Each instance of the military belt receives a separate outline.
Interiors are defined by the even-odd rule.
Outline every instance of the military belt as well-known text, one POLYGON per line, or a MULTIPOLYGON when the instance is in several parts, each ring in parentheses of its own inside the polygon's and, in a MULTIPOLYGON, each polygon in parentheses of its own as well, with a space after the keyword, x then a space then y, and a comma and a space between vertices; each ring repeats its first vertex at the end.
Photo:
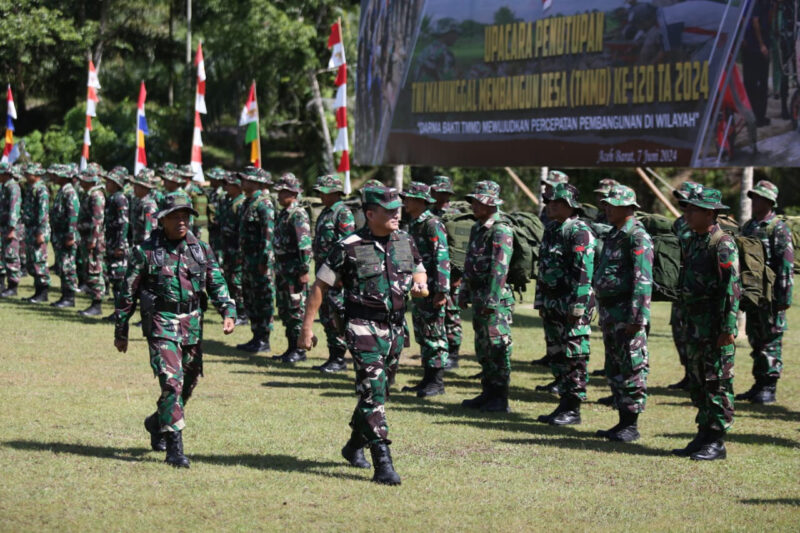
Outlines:
POLYGON ((393 324, 402 324, 405 316, 405 310, 394 310, 389 312, 355 304, 349 302, 345 302, 345 313, 348 319, 354 318, 378 322, 393 324))
POLYGON ((164 301, 160 300, 156 302, 155 309, 159 312, 167 312, 177 314, 185 314, 193 312, 201 307, 199 299, 193 299, 193 300, 181 302, 164 301))
POLYGON ((600 305, 604 307, 610 307, 616 304, 630 301, 632 293, 626 293, 605 297, 597 297, 597 300, 600 305))

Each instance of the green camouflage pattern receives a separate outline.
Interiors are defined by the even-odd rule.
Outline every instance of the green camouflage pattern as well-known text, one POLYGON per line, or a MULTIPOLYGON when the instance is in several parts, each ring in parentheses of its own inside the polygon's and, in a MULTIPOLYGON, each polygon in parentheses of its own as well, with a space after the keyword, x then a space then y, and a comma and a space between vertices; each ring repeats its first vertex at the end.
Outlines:
POLYGON ((9 179, 4 183, 0 185, 0 243, 2 244, 0 260, 2 271, 9 281, 19 283, 22 265, 20 255, 20 230, 23 226, 22 207, 22 194, 20 186, 14 179, 9 179), (17 230, 14 238, 9 238, 8 233, 13 229, 17 230))
POLYGON ((106 249, 107 273, 115 300, 121 292, 127 269, 128 256, 130 251, 128 237, 130 224, 128 200, 123 191, 119 190, 107 199, 104 216, 106 249))
MULTIPOLYGON (((45 183, 40 180, 31 185, 24 196, 22 209, 25 228, 25 236, 26 264, 28 273, 33 277, 35 288, 46 288, 50 286, 50 277, 47 262, 47 256, 48 252, 47 245, 50 239, 49 210, 49 192, 45 183), (36 244, 36 238, 41 235, 45 238, 42 244, 36 244)), ((39 172, 35 167, 32 173, 39 172)))
POLYGON ((53 233, 52 242, 55 255, 55 273, 61 277, 62 289, 73 293, 78 289, 77 266, 77 253, 80 236, 78 230, 78 218, 80 207, 79 197, 71 182, 67 182, 58 189, 51 211, 51 225, 53 233), (71 245, 67 245, 68 241, 72 241, 71 245))
MULTIPOLYGON (((679 356, 679 361, 685 369, 687 366, 687 341, 685 318, 686 311, 683 309, 680 299, 672 303, 671 308, 670 324, 674 343, 679 356)), ((686 221, 684 216, 680 216, 673 224, 672 228, 672 232, 678 237, 681 248, 681 258, 685 257, 690 242, 693 234, 686 221)), ((681 194, 688 195, 692 190, 685 186, 693 182, 684 182, 679 190, 681 194)))
POLYGON ((268 335, 273 328, 274 300, 274 279, 275 259, 273 245, 273 239, 275 223, 275 209, 267 191, 260 190, 253 193, 252 197, 245 200, 242 209, 239 232, 239 240, 243 263, 242 274, 242 288, 245 308, 251 323, 251 329, 256 336, 262 337, 268 335))
POLYGON ((753 195, 758 195, 772 202, 774 207, 777 207, 778 203, 779 190, 776 185, 766 180, 760 180, 751 190, 747 192, 748 197, 752 198, 753 195))
POLYGON ((104 224, 106 199, 103 185, 96 185, 87 191, 83 198, 78 221, 78 227, 81 237, 79 252, 85 259, 87 294, 94 301, 100 301, 105 293, 104 269, 106 246, 104 224), (95 245, 91 250, 88 246, 89 242, 95 245))
MULTIPOLYGON (((276 300, 279 316, 285 328, 287 339, 297 339, 300 332, 308 294, 308 282, 300 283, 299 277, 309 272, 312 258, 312 243, 309 218, 306 210, 294 200, 290 205, 281 211, 275 223, 273 242, 275 256, 276 284, 276 300)), ((293 190, 295 178, 289 179, 284 175, 276 186, 286 190, 293 190)))
POLYGON ((245 201, 246 197, 244 193, 232 198, 226 194, 222 199, 218 213, 218 218, 220 226, 220 232, 222 236, 223 248, 221 252, 224 258, 222 264, 231 297, 235 300, 237 308, 237 316, 245 316, 245 310, 242 289, 242 276, 243 260, 239 245, 239 229, 245 201))
MULTIPOLYGON (((206 211, 207 226, 209 237, 209 243, 223 266, 224 268, 224 260, 222 234, 220 229, 219 216, 219 212, 222 204, 226 196, 226 192, 222 186, 216 187, 211 186, 204 189, 204 194, 207 198, 206 211)), ((215 179, 223 179, 220 177, 215 177, 215 179)))
POLYGON ((158 225, 156 217, 158 210, 158 199, 154 190, 150 190, 143 198, 138 198, 131 211, 132 237, 133 245, 137 245, 147 240, 158 225))

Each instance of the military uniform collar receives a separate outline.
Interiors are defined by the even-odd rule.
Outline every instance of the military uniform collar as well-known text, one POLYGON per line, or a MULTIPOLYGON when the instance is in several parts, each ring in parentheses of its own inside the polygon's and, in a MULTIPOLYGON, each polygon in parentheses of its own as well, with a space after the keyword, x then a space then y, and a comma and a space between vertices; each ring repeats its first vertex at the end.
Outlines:
POLYGON ((414 222, 417 223, 421 223, 434 216, 430 209, 426 209, 414 222))
MULTIPOLYGON (((372 234, 372 233, 368 226, 364 226, 363 231, 361 237, 364 242, 373 242, 379 245, 379 238, 372 234)), ((400 234, 399 229, 391 233, 387 238, 391 241, 396 241, 400 239, 400 234)))
POLYGON ((777 217, 777 216, 774 210, 771 210, 765 218, 761 220, 757 221, 760 226, 764 226, 768 225, 771 221, 777 217))
POLYGON ((487 228, 487 229, 493 227, 493 226, 496 222, 500 221, 500 212, 498 209, 498 211, 492 214, 487 220, 487 221, 482 224, 482 227, 487 228))

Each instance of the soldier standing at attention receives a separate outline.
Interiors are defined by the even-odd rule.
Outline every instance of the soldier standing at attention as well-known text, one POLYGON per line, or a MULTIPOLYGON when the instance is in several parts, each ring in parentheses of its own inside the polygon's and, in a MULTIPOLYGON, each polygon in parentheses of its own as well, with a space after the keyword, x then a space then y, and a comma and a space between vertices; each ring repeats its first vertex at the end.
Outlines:
POLYGON ((620 185, 618 181, 610 178, 604 178, 599 181, 598 188, 594 189, 596 203, 600 211, 594 221, 599 224, 609 224, 605 213, 602 207, 602 203, 613 186, 620 185))
POLYGON ((236 326, 245 325, 248 321, 245 311, 242 290, 242 256, 240 248, 239 227, 245 199, 240 179, 234 172, 227 172, 224 179, 226 194, 221 199, 218 216, 222 241, 223 267, 230 295, 236 303, 237 309, 236 326))
MULTIPOLYGON (((163 181, 163 185, 165 192, 161 197, 159 201, 159 206, 162 207, 166 202, 166 196, 171 195, 180 195, 192 202, 190 195, 184 190, 183 186, 187 179, 183 170, 173 163, 167 162, 162 165, 159 171, 159 175, 163 181)), ((194 217, 191 218, 193 222, 194 217)))
POLYGON ((106 249, 104 222, 106 197, 100 179, 103 172, 101 167, 91 164, 85 170, 80 173, 81 186, 85 193, 80 212, 78 225, 81 235, 81 246, 86 259, 87 277, 87 295, 93 300, 89 307, 79 312, 80 316, 98 316, 102 314, 102 298, 105 292, 104 266, 106 249))
MULTIPOLYGON (((350 209, 342 200, 344 192, 341 178, 334 175, 325 175, 318 177, 314 188, 320 195, 324 208, 317 219, 314 233, 313 248, 315 269, 318 272, 337 242, 355 232, 355 219, 350 209)), ((324 326, 329 354, 327 362, 313 368, 325 373, 332 373, 346 370, 345 357, 347 346, 343 333, 344 295, 340 286, 332 286, 328 290, 320 308, 320 320, 324 326)))
MULTIPOLYGON (((120 296, 125 279, 129 252, 128 236, 129 230, 129 206, 127 198, 124 193, 123 188, 127 178, 127 170, 123 167, 118 167, 106 175, 106 189, 109 195, 105 208, 105 241, 108 252, 106 257, 108 277, 112 286, 113 295, 115 303, 120 296)), ((104 319, 112 323, 115 319, 114 312, 104 319)))
POLYGON ((481 181, 467 197, 471 202, 474 215, 477 221, 472 227, 464 269, 464 286, 460 295, 460 306, 465 309, 470 302, 473 307, 473 326, 475 337, 475 352, 482 369, 481 379, 482 393, 475 398, 463 401, 462 406, 490 412, 510 412, 508 404, 508 393, 510 380, 512 344, 511 329, 514 299, 512 291, 506 282, 513 249, 513 232, 510 226, 501 219, 499 207, 504 202, 499 198, 500 186, 492 181, 481 181))
POLYGON ((618 185, 611 188, 603 204, 609 223, 615 228, 605 240, 602 254, 594 276, 594 285, 599 305, 599 323, 602 330, 606 358, 605 365, 606 373, 619 413, 619 423, 608 430, 599 430, 596 435, 615 441, 628 442, 637 440, 640 436, 637 423, 639 414, 644 410, 646 401, 646 380, 649 369, 646 329, 650 319, 650 308, 652 285, 653 244, 650 236, 634 215, 634 208, 638 208, 635 192, 627 186, 618 185))
POLYGON ((791 232, 786 223, 778 218, 774 210, 777 206, 778 188, 769 181, 761 180, 747 193, 752 201, 753 218, 744 224, 741 235, 759 239, 765 245, 767 265, 776 273, 774 285, 772 308, 747 312, 746 329, 748 340, 752 348, 751 355, 753 362, 752 373, 756 381, 749 391, 736 396, 736 400, 747 400, 759 404, 767 404, 776 402, 776 388, 783 369, 782 348, 783 335, 787 328, 786 312, 792 304, 794 256, 791 232))
POLYGON ((134 245, 140 244, 148 239, 153 230, 157 228, 158 222, 156 218, 156 214, 158 210, 158 200, 155 194, 155 176, 154 171, 148 168, 143 168, 137 175, 132 177, 131 181, 133 185, 134 195, 137 199, 131 211, 132 239, 134 245))
MULTIPOLYGON (((458 303, 461 286, 462 271, 451 264, 450 281, 450 289, 445 306, 445 327, 448 344, 448 357, 445 370, 451 370, 459 367, 459 354, 462 341, 462 328, 460 310, 458 303)), ((446 215, 454 215, 460 212, 450 205, 450 199, 454 192, 449 176, 434 176, 431 188, 431 195, 436 203, 431 209, 432 214, 440 219, 446 215)))
POLYGON ((684 448, 672 451, 673 455, 689 456, 694 460, 725 459, 724 435, 732 427, 734 413, 733 374, 737 320, 740 298, 738 247, 732 237, 723 232, 717 223, 717 213, 729 208, 722 204, 720 191, 698 185, 681 203, 685 205, 684 216, 689 227, 694 233, 688 245, 680 279, 681 302, 686 311, 687 345, 687 363, 690 380, 689 391, 693 403, 698 409, 696 420, 698 428, 697 436, 684 448))
POLYGON ((279 316, 284 325, 288 344, 287 351, 280 356, 272 357, 286 363, 295 363, 306 360, 306 350, 297 346, 308 294, 309 273, 312 257, 312 246, 309 217, 305 210, 297 201, 302 189, 299 181, 291 172, 280 177, 274 188, 278 196, 278 202, 283 208, 276 221, 273 242, 275 255, 276 277, 276 297, 279 316))
POLYGON ((5 298, 17 295, 17 289, 21 274, 21 265, 19 249, 19 235, 16 230, 22 219, 22 199, 20 187, 12 175, 12 167, 7 163, 0 163, 0 255, 0 261, 4 268, 4 275, 7 279, 8 287, 2 287, 0 297, 5 298))
POLYGON ((542 244, 540 254, 540 265, 534 306, 542 318, 553 372, 561 397, 558 407, 549 415, 542 415, 537 420, 552 425, 581 424, 580 409, 581 402, 586 400, 587 367, 590 353, 591 321, 594 313, 595 301, 592 285, 596 240, 589 225, 578 218, 580 206, 577 189, 569 184, 556 184, 546 206, 552 229, 542 244))
POLYGON ((60 188, 55 198, 52 210, 53 246, 56 254, 55 262, 61 281, 61 298, 50 305, 57 308, 75 307, 74 298, 78 288, 77 267, 77 251, 79 239, 78 226, 78 219, 80 207, 78 195, 72 183, 73 176, 77 173, 77 169, 68 165, 61 165, 53 170, 56 181, 60 188))
POLYGON ((41 181, 45 171, 39 163, 29 163, 24 170, 29 188, 24 198, 23 205, 25 228, 27 263, 27 271, 34 279, 35 294, 26 300, 31 303, 42 303, 47 302, 50 283, 50 277, 47 262, 47 245, 50 239, 49 210, 49 194, 47 186, 41 181))
POLYGON ((243 258, 242 279, 242 288, 245 304, 254 338, 246 343, 237 345, 237 349, 253 353, 270 350, 269 337, 273 327, 274 268, 275 260, 273 246, 273 240, 275 221, 275 210, 267 188, 271 183, 271 177, 269 173, 259 168, 249 166, 239 173, 246 199, 243 205, 239 231, 240 250, 243 258))
POLYGON ((209 237, 209 243, 217 256, 224 271, 224 259, 222 238, 219 221, 219 214, 220 206, 224 199, 226 193, 223 186, 225 177, 227 173, 221 167, 214 167, 206 173, 211 185, 203 190, 207 199, 206 208, 206 214, 209 237))
POLYGON ((396 190, 384 187, 368 187, 363 190, 364 209, 367 225, 336 244, 319 270, 308 301, 299 342, 300 348, 311 349, 313 340, 312 325, 327 290, 342 283, 345 298, 346 330, 345 337, 354 360, 356 375, 356 389, 359 400, 350 422, 351 436, 342 450, 342 455, 353 466, 366 469, 370 466, 364 457, 363 447, 369 444, 374 466, 373 482, 398 486, 401 481, 393 466, 384 404, 388 395, 389 384, 393 381, 400 355, 407 342, 404 320, 407 296, 420 297, 427 291, 425 270, 413 240, 408 234, 399 230, 401 201, 396 190))
POLYGON ((410 233, 420 254, 429 282, 429 296, 412 301, 412 315, 415 338, 420 347, 424 377, 420 383, 412 387, 404 387, 403 391, 416 392, 418 397, 425 397, 439 395, 445 392, 443 377, 448 358, 446 330, 444 325, 446 297, 450 291, 450 262, 446 230, 440 219, 432 214, 428 207, 435 202, 430 195, 430 187, 424 183, 412 182, 408 191, 400 194, 403 198, 406 211, 411 218, 410 233))
POLYGON ((188 229, 190 213, 198 216, 183 196, 173 195, 166 200, 165 208, 157 214, 163 228, 154 231, 150 238, 133 250, 123 290, 117 302, 114 346, 121 352, 126 352, 128 347, 129 321, 135 310, 137 301, 141 301, 142 328, 148 343, 151 366, 159 382, 161 393, 157 403, 157 411, 145 419, 145 428, 150 433, 152 450, 167 452, 165 462, 176 467, 189 467, 189 461, 183 453, 182 431, 185 426, 184 409, 203 371, 202 352, 203 292, 207 294, 223 318, 223 332, 227 335, 234 331, 235 306, 228 294, 223 275, 209 246, 195 237, 188 229))

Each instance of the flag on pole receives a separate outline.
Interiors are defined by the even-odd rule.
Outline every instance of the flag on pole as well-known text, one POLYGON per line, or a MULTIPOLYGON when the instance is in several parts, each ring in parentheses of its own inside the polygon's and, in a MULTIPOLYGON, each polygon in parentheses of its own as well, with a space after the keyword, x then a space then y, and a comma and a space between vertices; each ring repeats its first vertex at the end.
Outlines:
POLYGON ((251 144, 251 149, 250 161, 256 168, 261 168, 261 157, 258 110, 256 96, 256 84, 253 80, 247 101, 242 111, 239 124, 241 126, 247 126, 245 137, 245 144, 251 144))
POLYGON ((336 116, 338 132, 333 149, 334 153, 341 152, 341 156, 337 171, 345 174, 344 191, 347 195, 351 192, 350 173, 349 145, 347 111, 346 107, 347 101, 347 68, 344 48, 341 37, 341 20, 333 24, 328 42, 328 47, 332 52, 328 67, 331 69, 338 68, 335 84, 337 88, 336 97, 336 116))
POLYGON ((543 7, 543 11, 547 11, 552 5, 552 1, 554 0, 542 0, 543 7))
POLYGON ((203 181, 202 154, 202 123, 200 114, 207 114, 205 102, 205 83, 206 77, 201 43, 199 43, 197 50, 195 61, 197 68, 197 83, 195 103, 195 113, 191 159, 190 165, 194 175, 193 179, 196 181, 203 181))
POLYGON ((11 88, 9 83, 7 91, 7 124, 5 136, 5 145, 1 161, 5 163, 14 163, 19 156, 19 150, 17 144, 15 146, 13 134, 15 130, 14 122, 13 121, 17 119, 17 115, 14 102, 11 88))
POLYGON ((87 87, 86 120, 83 146, 80 163, 80 170, 86 169, 89 159, 89 148, 91 145, 92 117, 96 117, 96 107, 99 100, 97 94, 97 90, 101 88, 97 74, 92 59, 89 60, 87 87))
POLYGON ((143 80, 141 83, 138 100, 136 130, 136 150, 134 168, 134 175, 138 174, 140 170, 147 166, 147 162, 145 148, 145 136, 149 134, 145 112, 146 89, 143 80))

